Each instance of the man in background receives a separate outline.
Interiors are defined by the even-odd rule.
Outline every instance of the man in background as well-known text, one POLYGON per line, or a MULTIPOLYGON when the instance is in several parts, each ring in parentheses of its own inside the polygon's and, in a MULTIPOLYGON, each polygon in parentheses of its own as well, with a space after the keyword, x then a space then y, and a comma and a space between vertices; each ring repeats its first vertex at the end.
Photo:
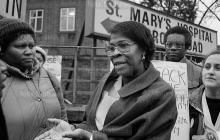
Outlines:
POLYGON ((164 37, 166 53, 166 60, 169 61, 185 63, 187 64, 187 68, 188 84, 188 90, 189 94, 193 92, 192 91, 201 85, 201 67, 193 62, 189 60, 185 57, 186 51, 191 45, 192 39, 192 37, 190 33, 186 28, 178 26, 176 26, 167 30, 164 37))

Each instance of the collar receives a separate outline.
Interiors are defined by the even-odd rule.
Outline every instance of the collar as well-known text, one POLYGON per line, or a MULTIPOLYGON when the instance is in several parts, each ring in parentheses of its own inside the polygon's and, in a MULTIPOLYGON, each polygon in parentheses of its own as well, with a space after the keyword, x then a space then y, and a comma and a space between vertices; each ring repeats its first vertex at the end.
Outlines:
MULTIPOLYGON (((177 62, 186 63, 187 60, 189 60, 184 56, 180 61, 177 62)), ((165 57, 165 61, 168 61, 166 55, 165 57)))
POLYGON ((131 95, 151 85, 155 80, 159 78, 160 74, 154 67, 151 62, 147 70, 136 78, 125 85, 121 88, 118 92, 121 98, 122 97, 126 97, 131 95))
POLYGON ((40 67, 37 66, 39 65, 34 65, 36 66, 32 68, 29 70, 25 70, 27 71, 23 72, 19 69, 16 67, 10 65, 6 63, 7 65, 7 70, 10 76, 11 75, 12 75, 20 77, 27 79, 32 79, 35 74, 39 69, 40 67))
POLYGON ((187 62, 187 58, 185 56, 178 62, 185 63, 187 62))
POLYGON ((205 86, 203 85, 202 84, 199 88, 192 92, 189 96, 189 101, 190 105, 196 109, 198 111, 203 114, 202 103, 202 96, 204 92, 205 86))
POLYGON ((219 115, 220 113, 218 113, 218 116, 215 124, 213 124, 210 112, 208 106, 206 98, 205 91, 204 92, 202 96, 202 103, 204 115, 204 122, 206 127, 208 127, 216 132, 219 131, 220 131, 220 115, 219 115))

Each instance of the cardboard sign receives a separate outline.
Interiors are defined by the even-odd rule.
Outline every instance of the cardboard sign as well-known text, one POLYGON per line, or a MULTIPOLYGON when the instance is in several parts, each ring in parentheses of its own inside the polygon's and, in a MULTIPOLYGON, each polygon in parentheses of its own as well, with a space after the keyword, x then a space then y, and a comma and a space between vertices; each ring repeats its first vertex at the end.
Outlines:
POLYGON ((217 31, 212 30, 183 20, 175 17, 166 15, 163 13, 153 10, 141 5, 125 0, 87 0, 86 11, 86 18, 85 35, 89 36, 108 37, 110 28, 119 22, 126 21, 130 20, 142 23, 151 30, 151 33, 154 38, 155 42, 158 47, 164 47, 164 35, 166 31, 170 28, 174 26, 180 26, 184 27, 188 29, 192 36, 192 44, 191 48, 187 51, 193 54, 205 55, 209 53, 213 50, 217 48, 217 31))
POLYGON ((61 70, 62 64, 61 66, 62 60, 62 56, 47 56, 47 59, 44 65, 43 66, 44 68, 50 72, 56 77, 57 77, 58 80, 61 81, 61 70))
POLYGON ((172 86, 175 92, 176 96, 176 102, 178 113, 178 114, 175 126, 174 126, 171 137, 171 140, 189 140, 190 125, 189 116, 189 108, 188 89, 187 70, 187 66, 185 63, 181 63, 165 61, 161 61, 153 60, 152 62, 155 67, 160 73, 161 77, 172 86))

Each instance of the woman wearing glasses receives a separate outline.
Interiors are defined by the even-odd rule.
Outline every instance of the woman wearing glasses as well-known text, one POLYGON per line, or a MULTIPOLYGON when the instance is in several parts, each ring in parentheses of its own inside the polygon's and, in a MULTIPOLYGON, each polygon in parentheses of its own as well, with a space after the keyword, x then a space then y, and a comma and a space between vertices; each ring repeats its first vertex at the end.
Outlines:
POLYGON ((191 138, 194 140, 203 140, 201 139, 210 140, 219 140, 220 138, 220 114, 219 116, 220 110, 220 51, 216 50, 211 53, 206 57, 202 71, 202 80, 204 85, 203 85, 192 93, 190 96, 190 106, 191 130, 191 138))
MULTIPOLYGON (((110 41, 108 46, 106 46, 106 52, 114 66, 114 69, 109 73, 105 75, 99 84, 95 93, 91 98, 87 106, 85 118, 85 122, 77 125, 68 132, 63 133, 62 136, 71 138, 99 140, 105 140, 109 139, 113 140, 117 139, 136 140, 170 140, 171 132, 176 120, 177 112, 174 91, 165 81, 161 79, 159 72, 154 68, 150 61, 154 52, 154 42, 149 30, 143 25, 137 22, 131 21, 127 21, 116 24, 111 31, 110 41)), ((39 139, 53 136, 61 127, 66 130, 68 125, 64 122, 53 118, 51 121, 57 125, 56 129, 49 132, 38 138, 39 139)))

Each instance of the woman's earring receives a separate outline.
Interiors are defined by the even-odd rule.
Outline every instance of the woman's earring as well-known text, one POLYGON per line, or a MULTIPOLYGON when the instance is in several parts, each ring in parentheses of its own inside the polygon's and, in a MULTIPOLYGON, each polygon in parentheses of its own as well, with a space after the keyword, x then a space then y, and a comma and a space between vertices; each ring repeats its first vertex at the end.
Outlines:
POLYGON ((145 55, 142 56, 142 61, 146 60, 145 59, 145 55))

